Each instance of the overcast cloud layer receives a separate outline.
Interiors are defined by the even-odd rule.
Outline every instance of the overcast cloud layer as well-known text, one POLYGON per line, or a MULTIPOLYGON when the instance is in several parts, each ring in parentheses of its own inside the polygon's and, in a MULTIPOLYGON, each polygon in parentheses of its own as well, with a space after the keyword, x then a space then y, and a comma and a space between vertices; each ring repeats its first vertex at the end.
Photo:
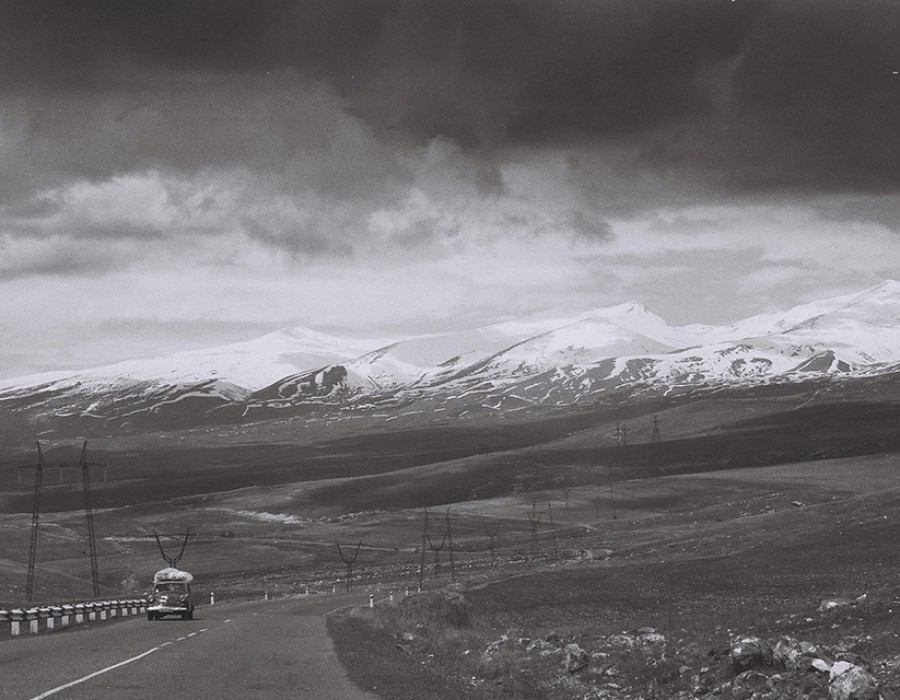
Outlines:
POLYGON ((417 0, 34 2, 6 2, 0 16, 0 211, 0 377, 225 343, 296 324, 338 333, 406 334, 490 323, 519 315, 574 311, 636 298, 673 323, 732 321, 753 313, 864 288, 900 272, 900 5, 895 2, 556 0, 417 0))

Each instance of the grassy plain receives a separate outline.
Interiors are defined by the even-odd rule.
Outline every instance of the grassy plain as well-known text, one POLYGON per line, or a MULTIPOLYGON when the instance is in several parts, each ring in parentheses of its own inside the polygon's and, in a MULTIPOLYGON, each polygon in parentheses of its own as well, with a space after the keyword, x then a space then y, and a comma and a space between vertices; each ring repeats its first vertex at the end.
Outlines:
MULTIPOLYGON (((625 409, 591 408, 500 414, 338 414, 325 421, 302 417, 243 424, 91 439, 88 445, 103 597, 141 593, 162 561, 153 533, 160 533, 168 554, 179 553, 184 533, 191 532, 181 565, 194 573, 201 599, 214 590, 217 601, 271 595, 326 593, 345 584, 345 559, 355 554, 353 586, 370 589, 380 602, 393 592, 398 603, 331 622, 338 649, 362 683, 383 688, 384 697, 531 697, 586 697, 576 678, 543 688, 522 665, 543 676, 559 672, 559 658, 541 661, 507 653, 502 664, 484 659, 484 646, 506 634, 536 640, 556 636, 605 654, 600 639, 650 626, 681 647, 719 654, 734 634, 805 635, 823 644, 859 637, 857 653, 876 658, 900 654, 892 616, 900 556, 900 393, 895 384, 853 394, 797 391, 635 403, 625 409), (407 591, 441 591, 454 581, 467 602, 467 624, 416 629, 416 613, 402 610, 407 591), (853 599, 865 593, 870 604, 837 622, 815 613, 822 599, 853 599), (417 638, 411 649, 400 643, 405 632, 417 638)), ((43 445, 46 459, 38 536, 35 604, 88 599, 91 593, 78 438, 43 445)), ((31 523, 35 453, 33 446, 19 445, 0 452, 0 607, 22 605, 31 523)), ((627 681, 627 667, 612 682, 634 697, 650 692, 627 681)), ((658 684, 661 673, 636 669, 658 684)))

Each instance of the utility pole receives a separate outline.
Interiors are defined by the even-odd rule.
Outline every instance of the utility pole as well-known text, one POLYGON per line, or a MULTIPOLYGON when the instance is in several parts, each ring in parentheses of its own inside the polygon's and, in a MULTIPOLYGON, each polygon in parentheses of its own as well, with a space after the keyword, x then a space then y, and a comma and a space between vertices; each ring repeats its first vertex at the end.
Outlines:
POLYGON ((36 466, 35 481, 33 499, 32 518, 26 588, 26 603, 30 604, 33 600, 36 556, 40 507, 40 500, 45 462, 40 443, 36 442, 38 457, 38 462, 36 466))
POLYGON ((661 439, 659 425, 660 425, 659 421, 658 416, 654 415, 653 422, 652 434, 651 439, 652 442, 659 442, 661 439))

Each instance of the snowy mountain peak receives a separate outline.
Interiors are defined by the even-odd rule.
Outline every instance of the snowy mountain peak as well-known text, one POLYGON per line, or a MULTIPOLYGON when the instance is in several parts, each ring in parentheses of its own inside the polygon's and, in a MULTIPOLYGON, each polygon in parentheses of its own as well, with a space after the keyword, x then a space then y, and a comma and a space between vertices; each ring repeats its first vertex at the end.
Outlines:
POLYGON ((877 304, 896 304, 900 303, 900 282, 893 280, 885 280, 885 281, 861 293, 857 296, 857 300, 877 304))
POLYGON ((156 420, 180 409, 179 421, 191 412, 213 411, 240 421, 248 410, 279 410, 307 402, 354 406, 422 398, 500 407, 505 396, 515 405, 564 405, 593 400, 605 392, 660 391, 691 391, 703 387, 738 386, 896 372, 900 364, 900 283, 890 279, 864 292, 803 304, 782 312, 761 314, 727 326, 671 326, 640 303, 633 301, 564 318, 508 321, 480 328, 397 339, 345 339, 303 327, 283 328, 255 339, 210 349, 186 351, 163 357, 129 361, 77 372, 60 372, 0 382, 0 405, 19 415, 88 416, 93 419, 144 414, 156 420))

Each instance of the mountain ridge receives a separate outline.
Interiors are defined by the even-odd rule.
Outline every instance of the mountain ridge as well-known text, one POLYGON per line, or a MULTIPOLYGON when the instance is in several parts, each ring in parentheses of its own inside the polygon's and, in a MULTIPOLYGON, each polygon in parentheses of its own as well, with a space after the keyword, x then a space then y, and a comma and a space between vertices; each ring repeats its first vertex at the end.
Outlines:
POLYGON ((728 386, 739 387, 894 373, 900 365, 900 282, 888 280, 862 292, 799 305, 785 311, 756 315, 726 326, 672 326, 638 302, 628 302, 560 319, 512 321, 469 330, 416 336, 391 341, 340 338, 304 328, 284 328, 250 341, 144 360, 132 360, 76 372, 58 372, 0 381, 0 404, 19 425, 43 425, 65 420, 107 421, 112 427, 128 423, 236 421, 251 415, 314 407, 325 410, 368 410, 425 401, 435 410, 466 410, 467 405, 506 411, 521 407, 577 405, 626 393, 642 392, 662 395, 728 386))

